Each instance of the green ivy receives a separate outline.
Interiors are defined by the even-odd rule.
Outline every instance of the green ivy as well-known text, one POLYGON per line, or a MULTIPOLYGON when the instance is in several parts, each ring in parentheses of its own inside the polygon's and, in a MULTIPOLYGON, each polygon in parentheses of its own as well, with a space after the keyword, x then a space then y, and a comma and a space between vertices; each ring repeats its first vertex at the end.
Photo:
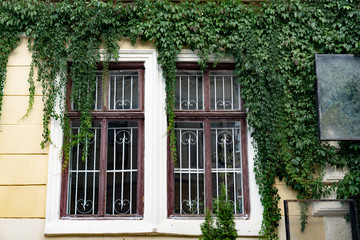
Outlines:
POLYGON ((214 209, 213 211, 216 219, 214 222, 212 211, 209 209, 206 210, 205 220, 203 224, 201 224, 201 228, 202 236, 199 240, 212 240, 216 239, 227 240, 236 240, 238 236, 235 225, 235 220, 233 210, 234 212, 234 205, 228 198, 228 193, 225 184, 221 184, 220 193, 218 199, 214 199, 214 209))
MULTIPOLYGON (((277 177, 298 192, 298 199, 319 198, 330 190, 322 182, 325 164, 349 166, 349 172, 337 186, 339 196, 349 198, 360 194, 359 186, 360 178, 359 156, 360 146, 358 142, 340 143, 340 151, 318 141, 317 130, 314 57, 315 53, 359 53, 360 25, 359 0, 273 0, 259 4, 246 4, 236 0, 222 1, 182 1, 178 2, 142 0, 129 3, 117 1, 99 1, 67 0, 55 2, 36 0, 5 0, 0 2, 0 107, 2 103, 8 57, 17 46, 20 34, 25 33, 28 38, 28 45, 33 60, 29 77, 29 108, 25 115, 29 113, 33 105, 35 89, 33 74, 37 69, 37 79, 42 84, 44 108, 43 123, 44 129, 42 147, 51 142, 49 126, 51 118, 61 119, 65 137, 64 152, 68 153, 72 146, 91 137, 89 131, 92 125, 91 116, 97 63, 104 62, 104 75, 106 77, 109 59, 118 59, 118 41, 125 37, 129 37, 134 44, 137 39, 154 42, 158 55, 158 62, 162 67, 166 85, 166 108, 172 160, 176 160, 174 127, 175 85, 177 56, 184 47, 198 52, 200 66, 204 69, 211 56, 215 58, 215 64, 224 56, 233 56, 236 64, 235 70, 242 88, 241 92, 248 114, 247 119, 256 151, 255 166, 256 179, 264 208, 261 234, 268 239, 278 239, 278 222, 281 218, 278 206, 280 198, 275 183, 277 177), (71 99, 80 112, 81 128, 79 135, 72 136, 64 107, 68 77, 72 79, 71 99), (98 48, 104 49, 101 55, 98 48)), ((65 166, 68 160, 65 153, 65 166)))

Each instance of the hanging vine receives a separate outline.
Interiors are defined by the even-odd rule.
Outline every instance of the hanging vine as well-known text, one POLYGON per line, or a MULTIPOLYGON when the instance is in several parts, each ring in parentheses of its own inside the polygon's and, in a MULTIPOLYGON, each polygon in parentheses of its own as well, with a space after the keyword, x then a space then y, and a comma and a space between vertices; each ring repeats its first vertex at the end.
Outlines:
POLYGON ((323 170, 326 163, 341 166, 350 166, 350 170, 338 185, 339 196, 348 198, 359 194, 360 164, 358 154, 360 146, 358 142, 340 143, 340 151, 318 141, 317 134, 314 57, 314 53, 359 53, 360 25, 359 0, 294 0, 286 1, 274 0, 255 5, 245 4, 239 1, 185 1, 177 2, 141 0, 129 3, 73 0, 55 2, 36 0, 9 0, 0 2, 0 115, 6 74, 6 66, 9 56, 18 44, 18 36, 25 33, 28 38, 28 47, 32 54, 32 60, 29 78, 29 108, 25 116, 32 110, 35 92, 33 74, 37 69, 37 79, 42 85, 44 107, 43 122, 44 129, 42 147, 51 142, 49 126, 51 118, 61 119, 65 137, 64 151, 69 152, 72 146, 91 137, 89 131, 92 125, 91 114, 97 64, 103 62, 105 77, 110 59, 118 59, 118 41, 125 37, 129 37, 134 44, 137 39, 154 42, 166 85, 166 108, 172 158, 176 159, 174 127, 175 85, 177 56, 184 47, 196 51, 200 59, 199 64, 203 69, 212 56, 217 63, 223 56, 233 55, 236 65, 235 71, 242 87, 241 93, 248 113, 247 119, 256 150, 255 167, 256 179, 264 208, 261 234, 268 239, 278 239, 278 222, 281 218, 278 202, 280 198, 275 184, 277 177, 298 192, 298 198, 318 198, 330 191, 322 182, 323 170), (79 135, 71 135, 64 106, 68 78, 72 81, 71 100, 80 112, 81 129, 79 135))

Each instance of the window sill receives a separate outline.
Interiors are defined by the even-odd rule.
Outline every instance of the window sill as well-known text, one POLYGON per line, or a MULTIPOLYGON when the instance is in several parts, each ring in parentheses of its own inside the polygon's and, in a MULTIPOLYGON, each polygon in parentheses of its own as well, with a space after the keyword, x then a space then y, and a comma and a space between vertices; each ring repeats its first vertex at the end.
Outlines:
MULTIPOLYGON (((182 220, 203 220, 205 219, 205 215, 186 216, 182 215, 171 215, 170 214, 169 219, 182 220)), ((235 220, 249 220, 249 215, 247 214, 243 215, 236 215, 234 216, 235 220)))
POLYGON ((104 235, 108 234, 112 235, 121 234, 130 234, 149 233, 153 231, 153 225, 149 222, 147 222, 142 219, 132 219, 131 221, 127 219, 77 219, 71 218, 73 219, 59 219, 46 224, 45 229, 45 235, 49 236, 60 235, 87 235, 92 234, 96 235, 99 234, 104 235))
POLYGON ((89 220, 93 221, 118 220, 141 220, 144 218, 141 216, 128 216, 110 217, 97 217, 85 216, 81 217, 69 216, 64 216, 59 219, 61 220, 75 220, 73 221, 80 220, 89 220))

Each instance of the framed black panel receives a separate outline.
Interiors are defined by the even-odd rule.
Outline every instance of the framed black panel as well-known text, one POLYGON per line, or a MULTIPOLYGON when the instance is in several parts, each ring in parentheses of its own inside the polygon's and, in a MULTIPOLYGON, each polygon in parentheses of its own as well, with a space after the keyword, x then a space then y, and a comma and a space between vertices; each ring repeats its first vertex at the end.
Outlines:
POLYGON ((320 140, 360 140, 360 56, 347 54, 316 54, 317 95, 317 105, 319 125, 319 136, 320 140))

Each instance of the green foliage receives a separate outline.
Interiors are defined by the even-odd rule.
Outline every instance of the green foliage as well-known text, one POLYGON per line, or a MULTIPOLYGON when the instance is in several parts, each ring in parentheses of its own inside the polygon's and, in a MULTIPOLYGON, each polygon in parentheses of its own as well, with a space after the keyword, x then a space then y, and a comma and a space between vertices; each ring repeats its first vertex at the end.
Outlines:
POLYGON ((206 240, 213 240, 217 239, 226 240, 234 240, 238 237, 237 232, 235 226, 234 215, 233 213, 234 209, 234 205, 229 200, 227 196, 227 191, 226 187, 223 183, 221 186, 221 191, 219 197, 215 201, 214 207, 214 211, 216 219, 215 224, 211 212, 209 209, 206 211, 205 222, 201 225, 202 237, 201 239, 206 240))
POLYGON ((217 63, 223 56, 233 55, 236 65, 236 74, 242 87, 241 92, 248 114, 247 118, 256 150, 255 167, 256 179, 264 208, 262 228, 262 233, 266 239, 278 239, 278 221, 281 217, 278 205, 280 199, 275 184, 276 178, 282 179, 298 193, 298 198, 319 198, 328 191, 322 182, 323 170, 326 163, 348 166, 350 170, 338 185, 339 197, 348 198, 359 194, 360 176, 359 156, 360 146, 359 142, 341 143, 340 151, 318 141, 317 130, 314 57, 315 53, 344 53, 355 54, 360 52, 360 5, 358 0, 274 0, 257 5, 245 4, 237 0, 200 2, 194 1, 181 1, 177 3, 162 1, 141 0, 126 4, 119 1, 99 1, 67 0, 55 2, 36 0, 0 1, 0 114, 6 75, 6 66, 10 54, 17 45, 22 32, 29 38, 28 46, 33 58, 29 80, 29 110, 23 114, 28 115, 33 105, 34 94, 33 69, 37 70, 37 79, 42 84, 44 108, 43 123, 44 127, 42 147, 51 142, 49 126, 51 118, 61 119, 65 135, 65 166, 71 146, 89 138, 89 129, 92 125, 91 118, 97 63, 104 62, 106 77, 109 59, 118 59, 118 41, 127 36, 133 43, 138 39, 153 42, 157 50, 159 63, 162 68, 166 84, 166 102, 172 159, 176 159, 174 130, 175 82, 177 56, 184 47, 197 51, 200 65, 204 68, 212 55, 217 63), (81 129, 78 135, 72 137, 64 106, 68 78, 72 78, 71 99, 80 112, 81 129), (100 55, 99 48, 104 49, 100 55))

